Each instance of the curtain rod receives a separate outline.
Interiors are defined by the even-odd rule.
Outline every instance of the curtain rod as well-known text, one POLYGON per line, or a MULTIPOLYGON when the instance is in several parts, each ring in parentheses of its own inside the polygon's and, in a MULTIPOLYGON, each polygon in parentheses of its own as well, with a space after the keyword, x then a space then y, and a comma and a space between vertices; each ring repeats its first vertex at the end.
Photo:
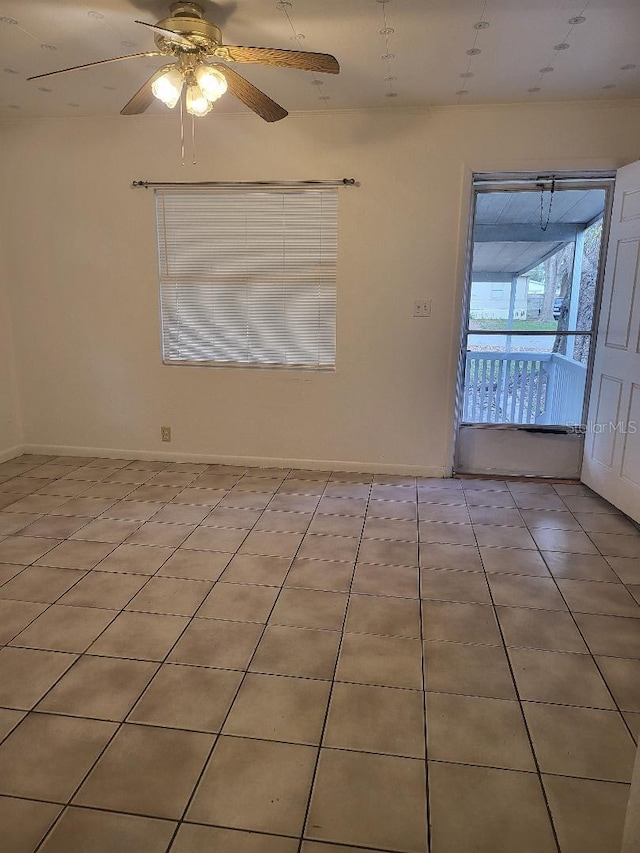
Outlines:
POLYGON ((243 187, 272 187, 289 188, 322 187, 357 186, 356 178, 344 178, 339 180, 317 181, 259 181, 237 182, 164 182, 132 181, 132 188, 147 188, 182 187, 186 188, 193 187, 216 187, 220 188, 243 187))

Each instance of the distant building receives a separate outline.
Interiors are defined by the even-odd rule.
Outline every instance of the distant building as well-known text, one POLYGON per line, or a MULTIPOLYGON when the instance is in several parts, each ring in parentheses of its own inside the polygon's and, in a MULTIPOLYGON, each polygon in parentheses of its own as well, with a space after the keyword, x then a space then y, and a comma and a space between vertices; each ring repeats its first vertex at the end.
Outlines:
MULTIPOLYGON (((469 315, 471 319, 481 320, 498 319, 508 319, 510 304, 512 283, 508 281, 472 281, 471 298, 469 315)), ((529 276, 519 276, 517 280, 513 316, 514 321, 527 319, 530 295, 529 290, 529 276)))

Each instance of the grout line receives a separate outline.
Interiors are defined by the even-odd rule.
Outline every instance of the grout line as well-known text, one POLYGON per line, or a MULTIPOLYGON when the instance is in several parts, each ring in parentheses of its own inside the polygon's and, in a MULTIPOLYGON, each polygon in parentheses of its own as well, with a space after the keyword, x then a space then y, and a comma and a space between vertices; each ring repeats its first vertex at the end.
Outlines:
MULTIPOLYGON (((426 666, 424 626, 424 608, 422 591, 421 549, 424 543, 420 543, 420 528, 421 522, 418 513, 416 520, 417 527, 418 549, 417 554, 418 570, 418 593, 420 628, 421 662, 422 672, 422 695, 424 727, 425 765, 425 794, 427 837, 427 851, 431 850, 432 835, 431 814, 431 804, 429 780, 429 747, 427 703, 426 666)), ((418 500, 418 494, 416 494, 416 503, 418 500)))
POLYGON ((516 698, 520 708, 521 717, 524 725, 537 774, 540 787, 543 797, 555 843, 557 848, 558 853, 561 853, 560 844, 546 790, 543 783, 541 770, 527 719, 524 710, 517 683, 509 655, 506 642, 498 616, 492 590, 487 577, 487 572, 485 571, 485 579, 493 609, 493 613, 502 641, 502 648, 509 670, 516 698))
MULTIPOLYGON (((467 767, 479 767, 503 771, 510 773, 526 774, 540 777, 540 773, 535 770, 524 770, 484 764, 473 764, 466 762, 455 761, 439 759, 431 759, 432 763, 443 764, 454 764, 467 767)), ((619 785, 629 790, 631 783, 599 777, 573 776, 555 772, 544 771, 543 775, 557 778, 568 779, 572 779, 581 781, 604 782, 610 784, 619 785)))
POLYGON ((320 759, 324 742, 327 724, 333 697, 333 693, 344 640, 345 629, 348 617, 355 573, 363 537, 364 523, 371 498, 372 484, 370 484, 366 507, 363 517, 363 522, 359 542, 353 562, 353 569, 349 586, 346 596, 346 601, 336 658, 333 670, 330 689, 319 739, 319 743, 306 805, 298 847, 298 853, 301 853, 306 834, 308 820, 318 772, 320 759))
MULTIPOLYGON (((89 768, 69 797, 57 817, 39 843, 35 848, 34 853, 40 849, 47 839, 52 833, 66 811, 81 788, 116 737, 124 725, 124 719, 120 721, 106 721, 117 725, 112 734, 107 740, 103 748, 99 752, 96 758, 91 764, 89 768)), ((78 658, 56 683, 42 696, 37 704, 39 704, 66 674, 87 654, 87 650, 78 657, 78 658)), ((143 693, 152 681, 162 665, 162 662, 151 661, 151 663, 157 664, 155 671, 150 677, 142 691, 143 693)), ((109 626, 111 626, 117 617, 117 615, 92 642, 91 645, 106 631, 109 626)), ((189 621, 180 635, 180 638, 190 623, 189 621)), ((93 719, 91 718, 78 717, 81 719, 93 719)), ((31 713, 35 713, 35 709, 32 709, 31 713)), ((25 716, 21 723, 28 717, 25 716)), ((111 658, 116 660, 119 658, 111 658)), ((124 612, 121 609, 120 613, 124 612)))
MULTIPOLYGON (((303 541, 302 538, 291 561, 277 593, 253 652, 250 657, 227 711, 219 727, 220 731, 216 736, 210 751, 205 761, 183 810, 182 814, 168 847, 169 851, 174 843, 178 832, 184 821, 205 773, 211 761, 216 746, 223 736, 222 732, 249 672, 250 667, 268 627, 269 621, 275 609, 299 550, 303 541)), ((259 519, 266 508, 260 514, 259 519)))
MULTIPOLYGON (((82 572, 82 576, 73 584, 63 592, 52 602, 43 602, 23 601, 20 599, 1 599, 5 601, 17 601, 23 603, 41 605, 46 605, 44 610, 32 619, 28 624, 24 626, 8 641, 0 645, 0 647, 7 646, 11 643, 25 630, 29 627, 41 616, 49 610, 68 592, 76 586, 83 579, 87 576, 90 570, 66 569, 60 569, 63 571, 71 571, 82 572)), ((15 576, 18 577, 23 574, 26 569, 34 567, 31 563, 15 576)), ((64 652, 71 654, 84 654, 82 653, 64 652)), ((5 582, 8 583, 15 578, 13 578, 5 582)), ((36 567, 39 568, 51 568, 49 567, 36 567)), ((58 652, 63 650, 54 650, 58 652)))
MULTIPOLYGON (((596 658, 578 622, 575 617, 574 611, 570 608, 563 592, 558 583, 556 578, 552 575, 553 580, 560 595, 565 603, 568 612, 588 651, 588 653, 604 684, 613 702, 618 713, 635 746, 636 741, 630 726, 615 697, 609 685, 607 680, 604 676, 596 658)), ((616 618, 637 618, 635 617, 613 617, 616 618)), ((591 615, 600 615, 598 614, 588 614, 591 615)), ((604 655, 602 657, 610 657, 604 655)))
MULTIPOLYGON (((53 832, 56 826, 67 809, 71 804, 74 798, 87 780, 99 762, 124 726, 125 720, 120 721, 116 721, 116 727, 110 738, 109 737, 104 746, 85 774, 68 799, 64 807, 43 838, 40 843, 36 848, 36 851, 40 850, 42 845, 53 832)), ((147 688, 161 667, 173 650, 193 621, 193 616, 186 623, 182 630, 164 656, 160 661, 152 661, 152 663, 158 663, 158 668, 147 684, 147 688)), ((119 617, 114 617, 108 627, 119 617)), ((160 570, 166 559, 162 564, 156 571, 160 570)), ((124 611, 121 610, 119 615, 124 611)))

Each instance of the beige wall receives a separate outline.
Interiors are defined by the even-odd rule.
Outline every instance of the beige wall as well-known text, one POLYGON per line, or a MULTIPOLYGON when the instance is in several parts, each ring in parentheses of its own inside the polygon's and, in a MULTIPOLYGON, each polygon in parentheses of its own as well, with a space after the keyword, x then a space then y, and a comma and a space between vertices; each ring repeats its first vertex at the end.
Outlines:
POLYGON ((18 401, 12 329, 11 314, 7 281, 1 248, 0 245, 0 461, 15 454, 15 449, 22 444, 22 436, 19 399, 18 401))
POLYGON ((198 123, 198 166, 180 166, 178 124, 175 116, 24 121, 2 125, 5 264, 13 290, 14 328, 27 443, 36 446, 175 454, 308 463, 444 473, 450 466, 454 379, 458 329, 457 307, 469 170, 608 168, 640 158, 640 104, 439 109, 428 112, 331 113, 292 116, 278 125, 265 125, 253 116, 210 117, 198 123), (324 179, 356 176, 361 187, 341 190, 339 236, 338 367, 336 374, 162 366, 160 353, 152 191, 129 189, 131 180, 207 180, 324 179), (413 319, 413 300, 432 298, 432 318, 413 319), (173 444, 160 443, 160 425, 173 426, 173 444))

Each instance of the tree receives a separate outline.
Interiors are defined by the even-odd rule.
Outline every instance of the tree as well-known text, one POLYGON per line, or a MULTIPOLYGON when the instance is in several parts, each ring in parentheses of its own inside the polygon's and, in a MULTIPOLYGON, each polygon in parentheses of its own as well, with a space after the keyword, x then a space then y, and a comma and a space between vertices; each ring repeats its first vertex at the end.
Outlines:
MULTIPOLYGON (((570 293, 569 274, 565 272, 562 279, 561 287, 559 296, 562 300, 558 316, 557 332, 563 332, 568 330, 569 318, 570 293)), ((552 348, 552 352, 566 355, 567 347, 567 337, 563 335, 557 335, 552 348)))
POLYGON ((540 321, 552 323, 554 319, 554 302, 556 297, 560 296, 568 300, 572 271, 574 244, 570 242, 544 261, 545 281, 545 287, 540 321))
MULTIPOLYGON (((591 330, 592 326, 599 265, 602 243, 602 235, 603 219, 599 220, 587 229, 585 233, 583 260, 576 326, 578 330, 587 331, 591 330)), ((580 336, 575 339, 573 358, 586 365, 588 359, 590 339, 584 336, 580 336)))
POLYGON ((553 322, 553 304, 555 296, 558 261, 558 252, 544 261, 544 290, 542 306, 540 317, 541 322, 553 322))
MULTIPOLYGON (((602 220, 597 221, 585 233, 575 330, 578 331, 590 331, 592 326, 602 235, 602 220)), ((569 349, 570 356, 583 364, 587 363, 589 351, 589 337, 578 335, 571 340, 565 336, 556 336, 552 351, 567 356, 567 344, 573 345, 569 349)), ((563 274, 559 294, 562 298, 557 328, 558 332, 567 331, 569 324, 569 310, 571 298, 571 284, 573 276, 572 268, 568 266, 563 274)), ((571 244, 571 251, 571 265, 573 262, 574 244, 571 244)))

